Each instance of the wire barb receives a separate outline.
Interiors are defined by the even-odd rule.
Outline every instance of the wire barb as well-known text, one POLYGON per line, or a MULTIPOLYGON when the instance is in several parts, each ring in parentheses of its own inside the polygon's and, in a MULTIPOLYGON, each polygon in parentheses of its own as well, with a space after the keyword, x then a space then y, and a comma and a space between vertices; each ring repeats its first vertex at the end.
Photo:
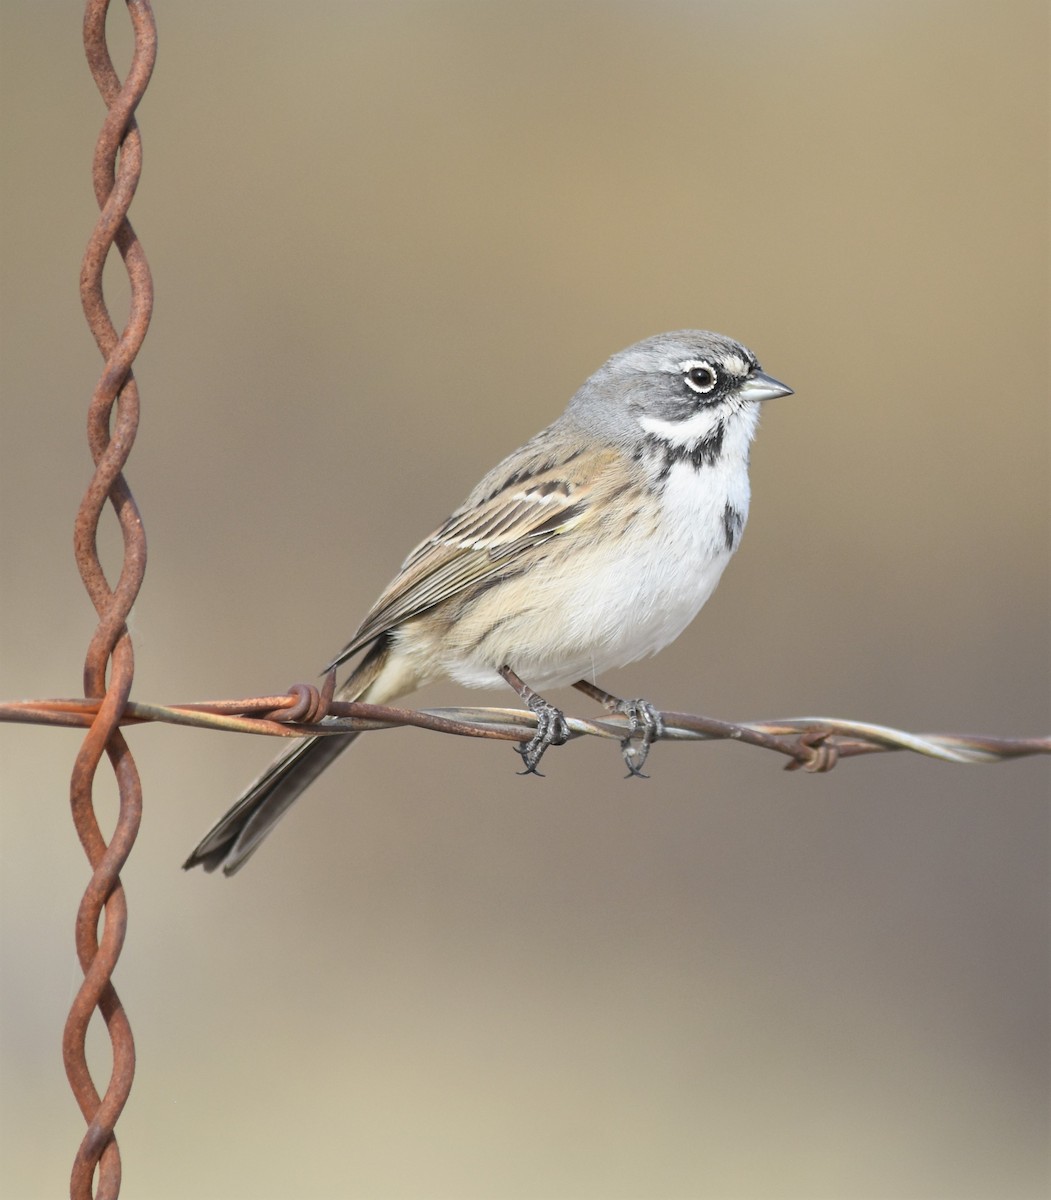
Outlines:
POLYGON ((327 673, 321 690, 312 684, 299 683, 293 684, 288 695, 297 697, 296 702, 289 706, 277 706, 268 715, 270 719, 290 724, 319 724, 327 715, 334 695, 336 674, 334 669, 327 673))
POLYGON ((153 291, 148 264, 127 215, 141 172, 141 138, 133 115, 150 79, 156 55, 156 32, 149 0, 125 0, 134 33, 134 51, 126 79, 121 81, 113 66, 105 39, 109 0, 87 0, 82 34, 89 67, 108 110, 96 146, 91 175, 100 213, 83 258, 80 283, 83 312, 105 362, 88 409, 88 443, 96 467, 75 519, 74 548, 78 569, 99 618, 84 664, 84 692, 96 706, 72 773, 70 795, 73 820, 93 872, 81 902, 76 920, 76 946, 84 980, 72 1004, 62 1040, 67 1077, 88 1127, 73 1162, 69 1194, 76 1200, 90 1200, 97 1170, 97 1198, 109 1200, 119 1195, 122 1163, 113 1129, 129 1095, 136 1057, 130 1026, 111 978, 124 941, 128 910, 119 874, 135 840, 141 815, 141 786, 133 758, 119 727, 124 722, 134 670, 133 650, 125 621, 140 588, 146 565, 146 546, 141 517, 122 471, 134 443, 139 417, 139 394, 131 368, 145 336, 152 311, 153 291), (123 331, 119 334, 106 307, 102 280, 104 264, 114 244, 121 255, 131 284, 130 312, 123 331), (103 838, 93 808, 93 778, 104 754, 108 757, 119 787, 119 815, 109 844, 103 838), (100 1096, 86 1062, 85 1043, 89 1021, 97 1008, 107 1027, 114 1059, 105 1093, 100 1096), (107 500, 115 512, 123 534, 124 558, 116 586, 107 581, 96 548, 98 525, 107 500))
POLYGON ((792 758, 783 769, 790 771, 801 769, 809 773, 824 773, 830 771, 836 765, 839 755, 837 747, 829 741, 835 731, 830 727, 815 726, 804 731, 798 736, 798 745, 801 755, 806 753, 807 757, 792 758))

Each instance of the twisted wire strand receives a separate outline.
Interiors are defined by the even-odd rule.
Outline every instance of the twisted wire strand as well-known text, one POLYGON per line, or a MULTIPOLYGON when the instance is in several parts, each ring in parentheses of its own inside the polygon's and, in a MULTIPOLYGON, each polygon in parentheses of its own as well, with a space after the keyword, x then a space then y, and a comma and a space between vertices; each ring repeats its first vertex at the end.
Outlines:
POLYGON ((140 587, 146 566, 146 543, 141 517, 122 471, 135 441, 140 399, 131 366, 147 334, 154 292, 145 256, 127 216, 141 171, 142 147, 134 113, 150 79, 156 55, 156 30, 149 0, 125 0, 134 31, 134 51, 126 80, 120 81, 109 55, 105 31, 109 0, 87 0, 82 34, 89 67, 108 110, 96 146, 91 176, 100 213, 88 243, 81 269, 81 299, 85 316, 105 363, 88 408, 87 435, 95 469, 74 524, 74 549, 79 571, 99 618, 84 663, 84 691, 98 706, 74 764, 70 788, 72 817, 93 873, 79 906, 75 929, 76 946, 84 980, 71 1006, 63 1037, 63 1055, 69 1083, 88 1127, 75 1156, 70 1179, 70 1197, 90 1200, 97 1169, 98 1200, 119 1196, 122 1162, 113 1129, 130 1092, 136 1056, 130 1026, 111 978, 125 938, 128 908, 118 874, 135 840, 141 815, 141 785, 132 755, 119 729, 131 690, 135 659, 125 622, 140 587), (106 307, 102 284, 103 267, 113 244, 122 257, 131 285, 130 310, 125 328, 119 334, 106 307), (119 788, 119 815, 108 845, 102 834, 92 805, 93 780, 103 754, 107 754, 119 788), (96 1008, 107 1026, 114 1061, 104 1095, 99 1095, 86 1062, 85 1043, 88 1025, 96 1008), (117 584, 109 586, 97 552, 98 524, 107 499, 117 515, 125 552, 117 584))
MULTIPOLYGON (((305 706, 309 720, 303 719, 304 695, 319 690, 299 683, 287 694, 166 706, 128 700, 120 717, 121 726, 154 722, 207 729, 293 738, 315 734, 332 734, 412 727, 461 736, 513 741, 531 738, 536 728, 537 716, 528 710, 485 707, 451 707, 417 710, 352 702, 332 702, 320 708, 316 700, 305 706)), ((737 741, 782 754, 790 759, 786 767, 825 772, 841 759, 879 752, 909 751, 945 762, 967 765, 1001 762, 1026 756, 1051 754, 1051 735, 1025 738, 910 732, 868 722, 818 716, 735 723, 694 714, 664 711, 661 741, 737 741)), ((90 726, 102 702, 87 697, 0 703, 0 720, 70 727, 90 726)), ((565 717, 571 737, 594 736, 620 741, 629 733, 627 719, 617 714, 591 718, 565 717)))

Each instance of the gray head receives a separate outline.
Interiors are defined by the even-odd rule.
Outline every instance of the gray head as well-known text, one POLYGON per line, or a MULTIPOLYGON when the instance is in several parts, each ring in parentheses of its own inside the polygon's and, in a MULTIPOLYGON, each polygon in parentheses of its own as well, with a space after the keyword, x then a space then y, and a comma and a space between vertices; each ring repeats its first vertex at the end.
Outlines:
POLYGON ((564 416, 601 440, 627 448, 651 442, 689 452, 715 438, 721 444, 726 432, 738 427, 746 445, 756 425, 759 405, 763 400, 791 394, 792 389, 762 372, 755 355, 740 343, 714 332, 688 330, 659 334, 639 342, 610 358, 575 394, 564 416))

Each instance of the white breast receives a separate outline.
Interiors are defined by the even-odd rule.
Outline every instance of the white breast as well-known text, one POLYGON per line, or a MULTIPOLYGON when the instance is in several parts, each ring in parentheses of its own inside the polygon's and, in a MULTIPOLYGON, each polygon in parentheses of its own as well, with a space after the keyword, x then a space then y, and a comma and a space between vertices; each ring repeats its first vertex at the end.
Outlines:
POLYGON ((585 665, 587 678, 655 653, 678 637, 714 591, 733 552, 727 545, 725 514, 728 501, 745 521, 749 500, 747 473, 738 469, 734 478, 718 464, 699 470, 681 462, 671 469, 662 498, 662 516, 652 536, 639 539, 619 563, 611 564, 598 573, 586 595, 577 597, 578 609, 573 619, 583 640, 589 628, 593 635, 590 659, 585 665))
POLYGON ((569 556, 552 557, 552 570, 539 567, 508 588, 501 601, 510 605, 524 602, 522 619, 508 621, 473 655, 457 656, 457 661, 446 660, 445 669, 457 680, 471 686, 498 686, 495 657, 506 663, 537 690, 591 678, 661 650, 682 632, 713 592, 733 551, 727 544, 726 513, 728 503, 740 517, 740 528, 747 516, 749 497, 746 456, 727 445, 718 462, 698 469, 689 463, 675 463, 662 491, 660 516, 651 522, 637 521, 624 537, 603 537, 569 556))

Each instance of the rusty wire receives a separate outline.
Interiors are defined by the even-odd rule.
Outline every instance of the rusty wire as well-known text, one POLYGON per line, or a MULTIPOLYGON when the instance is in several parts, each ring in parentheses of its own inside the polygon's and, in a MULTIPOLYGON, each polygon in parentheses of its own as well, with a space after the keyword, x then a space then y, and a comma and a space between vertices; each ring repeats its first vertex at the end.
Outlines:
POLYGON ((83 257, 80 284, 84 314, 105 363, 88 408, 87 434, 95 471, 79 508, 74 527, 74 548, 79 571, 99 618, 84 663, 84 689, 95 705, 87 734, 75 760, 70 789, 73 820, 93 871, 76 916, 76 945, 84 980, 71 1006, 64 1033, 63 1052, 67 1077, 88 1127, 75 1156, 70 1181, 70 1197, 90 1199, 97 1169, 97 1198, 107 1200, 120 1194, 121 1159, 113 1129, 129 1095, 136 1053, 129 1023, 111 979, 125 936, 128 908, 118 874, 134 843, 141 815, 141 789, 134 760, 120 731, 134 674, 133 650, 125 622, 145 575, 146 547, 141 517, 122 471, 134 443, 139 413, 138 389, 131 369, 148 327, 154 294, 148 264, 127 215, 141 173, 141 138, 133 115, 150 79, 156 55, 156 31, 149 0, 125 0, 134 32, 134 53, 125 81, 117 76, 105 41, 109 0, 87 0, 82 34, 89 67, 108 110, 96 144, 92 172, 94 190, 100 213, 83 257), (103 266, 114 244, 122 257, 132 288, 126 327, 119 334, 110 317, 102 288, 103 266), (119 787, 119 814, 109 843, 103 838, 93 807, 93 778, 104 753, 108 756, 119 787), (85 1042, 88 1026, 96 1008, 105 1021, 112 1049, 112 1070, 104 1094, 100 1096, 86 1063, 85 1042), (97 553, 97 528, 107 500, 115 512, 123 537, 124 559, 115 587, 107 581, 97 553))
MULTIPOLYGON (((217 730, 287 737, 369 731, 387 728, 413 727, 462 736, 514 741, 528 740, 536 731, 537 715, 527 710, 486 707, 455 707, 419 710, 332 700, 332 675, 321 689, 308 684, 296 684, 286 694, 165 706, 128 701, 119 721, 123 725, 157 722, 217 730)), ((981 735, 914 733, 872 723, 839 718, 807 717, 735 723, 694 714, 663 711, 661 741, 729 740, 773 751, 787 757, 786 769, 826 773, 841 759, 879 752, 909 751, 946 762, 972 764, 1000 762, 1033 755, 1051 754, 1051 736, 1012 738, 981 735)), ((79 728, 91 724, 102 703, 95 698, 28 700, 0 704, 0 721, 17 721, 79 728)), ((589 735, 620 741, 628 734, 627 718, 611 714, 593 718, 565 717, 572 738, 589 735)))

